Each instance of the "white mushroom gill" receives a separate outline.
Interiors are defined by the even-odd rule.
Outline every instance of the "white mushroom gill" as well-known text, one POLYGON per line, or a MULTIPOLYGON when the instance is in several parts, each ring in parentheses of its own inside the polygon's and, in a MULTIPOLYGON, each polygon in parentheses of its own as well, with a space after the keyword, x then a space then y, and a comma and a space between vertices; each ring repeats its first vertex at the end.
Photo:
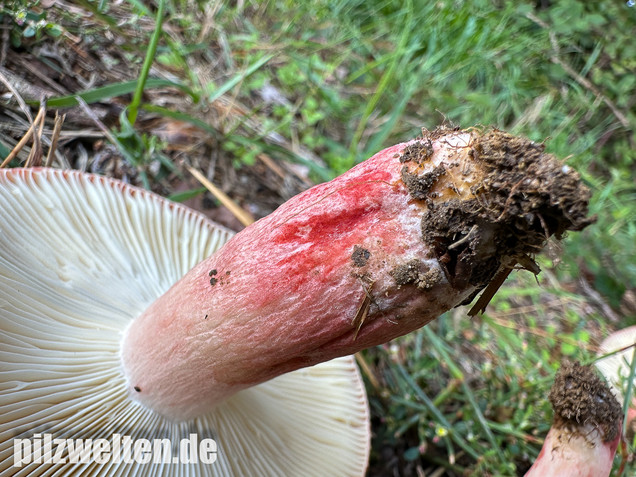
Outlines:
POLYGON ((44 475, 229 476, 364 475, 369 451, 369 421, 365 391, 353 359, 349 356, 290 373, 236 394, 205 415, 186 422, 171 422, 136 402, 128 394, 120 362, 120 342, 126 326, 198 262, 218 249, 232 234, 201 215, 152 194, 114 181, 73 171, 13 169, 0 171, 0 416, 0 476, 44 475), (32 439, 35 434, 48 434, 61 439, 109 439, 116 434, 134 439, 170 439, 174 447, 191 434, 215 440, 218 446, 215 463, 141 464, 110 461, 105 463, 63 464, 30 463, 14 468, 14 439, 32 439))

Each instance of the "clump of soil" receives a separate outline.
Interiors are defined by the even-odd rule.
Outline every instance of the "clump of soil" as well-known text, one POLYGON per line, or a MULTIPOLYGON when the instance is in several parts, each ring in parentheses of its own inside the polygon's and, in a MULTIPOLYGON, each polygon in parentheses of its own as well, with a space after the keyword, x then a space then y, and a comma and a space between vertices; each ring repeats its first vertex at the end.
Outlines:
POLYGON ((442 166, 438 166, 430 172, 421 175, 410 173, 405 167, 402 171, 401 175, 402 179, 413 198, 420 200, 426 199, 428 197, 431 190, 438 178, 446 173, 446 169, 442 166))
POLYGON ((351 259, 356 267, 364 267, 367 263, 371 255, 369 250, 366 249, 355 244, 354 250, 351 256, 351 259))
POLYGON ((414 161, 420 163, 428 159, 433 154, 434 150, 431 138, 427 138, 427 139, 408 146, 404 149, 400 158, 400 162, 405 162, 414 161))
POLYGON ((566 231, 580 231, 596 219, 588 217, 588 205, 591 194, 576 172, 553 156, 544 152, 544 145, 497 130, 481 133, 477 131, 460 131, 441 128, 432 132, 425 132, 422 140, 407 147, 400 160, 404 163, 402 178, 413 199, 427 203, 421 222, 423 240, 431 245, 451 284, 457 288, 471 285, 480 290, 491 282, 499 270, 512 269, 518 263, 538 274, 538 270, 531 257, 541 250, 550 236, 561 239, 566 231), (426 168, 426 164, 433 156, 430 143, 444 135, 471 133, 470 143, 456 147, 456 153, 440 164, 426 168))
POLYGON ((579 433, 584 437, 589 430, 582 428, 586 424, 592 424, 599 431, 604 442, 609 442, 615 439, 619 430, 619 424, 622 414, 621 406, 605 382, 601 380, 590 366, 584 366, 576 363, 565 363, 557 374, 549 395, 549 399, 554 412, 554 426, 564 428, 573 433, 579 433))
POLYGON ((421 261, 417 259, 413 259, 405 264, 395 267, 390 273, 399 287, 404 285, 413 284, 422 289, 430 289, 441 280, 441 273, 438 268, 431 269, 427 269, 421 261))

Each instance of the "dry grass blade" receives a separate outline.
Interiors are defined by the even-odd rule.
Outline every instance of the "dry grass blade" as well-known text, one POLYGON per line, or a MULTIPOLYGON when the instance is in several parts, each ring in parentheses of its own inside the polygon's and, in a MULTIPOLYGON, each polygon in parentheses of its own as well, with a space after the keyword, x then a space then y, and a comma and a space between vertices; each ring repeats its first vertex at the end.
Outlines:
POLYGON ((45 167, 50 167, 52 163, 54 157, 56 153, 57 145, 61 131, 66 115, 60 116, 57 111, 54 123, 54 128, 52 133, 51 142, 45 163, 45 167))
POLYGON ((190 166, 186 165, 186 167, 191 174, 218 200, 245 226, 247 226, 254 222, 253 217, 246 211, 239 206, 227 195, 210 181, 198 170, 190 166))
POLYGON ((552 62, 562 67, 566 73, 582 86, 591 92, 598 98, 604 102, 624 128, 630 128, 630 122, 626 114, 621 111, 612 100, 604 94, 590 81, 574 70, 569 64, 565 62, 559 57, 560 53, 560 49, 552 28, 545 22, 532 13, 527 13, 526 17, 541 27, 545 29, 548 33, 553 50, 553 55, 549 58, 552 62))
POLYGON ((382 388, 379 381, 371 367, 368 363, 364 356, 361 352, 355 353, 355 358, 358 364, 364 373, 367 377, 371 385, 375 390, 379 392, 382 388))
POLYGON ((367 317, 372 300, 368 293, 364 298, 352 322, 352 325, 355 329, 353 340, 355 341, 359 332, 367 317))
POLYGON ((33 143, 28 157, 24 164, 24 168, 34 167, 38 167, 41 165, 42 151, 41 137, 40 133, 39 124, 34 127, 36 128, 33 135, 33 143))
POLYGON ((38 125, 41 121, 45 113, 45 109, 41 108, 38 114, 25 134, 16 145, 13 149, 7 156, 0 166, 0 168, 4 168, 13 160, 26 144, 34 133, 38 125))
POLYGON ((13 86, 3 73, 0 70, 0 82, 2 82, 12 94, 15 98, 28 120, 32 123, 33 119, 29 108, 17 90, 13 86))
POLYGON ((497 273, 490 282, 477 301, 468 312, 468 316, 472 317, 485 312, 487 306, 513 269, 510 267, 506 267, 497 272, 497 273))
POLYGON ((1 36, 2 40, 0 43, 0 67, 4 66, 7 56, 8 49, 10 42, 10 31, 8 27, 5 26, 9 24, 9 20, 8 16, 5 16, 2 23, 4 24, 2 30, 1 36))
POLYGON ((265 154, 257 154, 257 158, 259 159, 276 174, 283 179, 285 179, 286 175, 279 165, 275 163, 270 157, 265 154))
POLYGON ((46 105, 45 101, 41 101, 41 105, 36 118, 32 127, 34 127, 33 140, 33 146, 27 160, 24 165, 26 167, 37 167, 41 165, 43 152, 42 143, 42 134, 44 127, 44 122, 46 115, 46 105))
POLYGON ((75 98, 81 108, 84 112, 96 125, 102 132, 107 139, 113 144, 117 144, 117 140, 114 136, 88 105, 84 99, 78 95, 75 98))

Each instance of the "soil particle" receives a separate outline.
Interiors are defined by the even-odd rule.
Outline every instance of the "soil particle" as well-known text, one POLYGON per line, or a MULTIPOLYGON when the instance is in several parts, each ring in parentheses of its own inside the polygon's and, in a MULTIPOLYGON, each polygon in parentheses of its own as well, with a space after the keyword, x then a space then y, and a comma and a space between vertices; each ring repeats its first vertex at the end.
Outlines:
POLYGON ((362 267, 366 265, 371 255, 368 249, 355 245, 354 250, 351 256, 351 259, 356 267, 362 267))
POLYGON ((400 157, 400 162, 404 163, 405 162, 413 161, 420 164, 428 160, 433 153, 433 146, 430 136, 422 141, 418 141, 406 147, 400 157))
POLYGON ((442 279, 442 273, 438 268, 428 269, 420 260, 414 259, 406 263, 395 267, 390 273, 396 282, 398 288, 404 285, 413 284, 422 289, 430 289, 442 279))
POLYGON ((446 169, 442 166, 438 166, 431 171, 431 172, 420 175, 414 173, 410 173, 406 167, 403 168, 401 172, 401 177, 407 188, 410 194, 414 199, 421 200, 428 198, 431 189, 439 177, 446 173, 446 169))
POLYGON ((554 412, 554 426, 566 428, 573 433, 580 433, 584 436, 589 430, 581 429, 584 424, 592 424, 600 432, 604 442, 614 441, 619 430, 619 424, 622 414, 621 407, 607 385, 598 376, 590 366, 584 366, 576 363, 565 363, 557 374, 549 395, 549 399, 554 412))
MULTIPOLYGON (((447 194, 442 198, 431 192, 439 181, 444 181, 445 190, 452 189, 457 176, 442 173, 453 164, 442 164, 427 173, 417 173, 418 168, 404 165, 415 172, 403 171, 402 178, 412 198, 425 203, 426 208, 422 216, 422 237, 433 249, 452 285, 459 288, 469 284, 480 289, 486 286, 499 270, 505 267, 511 268, 517 262, 528 263, 527 257, 540 251, 550 236, 561 239, 567 230, 580 231, 595 220, 587 217, 590 192, 582 183, 578 174, 551 155, 545 153, 543 145, 496 130, 480 133, 472 129, 470 145, 462 148, 458 147, 452 161, 463 161, 473 170, 480 170, 474 177, 467 194, 447 194)), ((429 138, 406 148, 407 162, 427 156, 426 142, 449 133, 448 129, 429 133, 429 138)))

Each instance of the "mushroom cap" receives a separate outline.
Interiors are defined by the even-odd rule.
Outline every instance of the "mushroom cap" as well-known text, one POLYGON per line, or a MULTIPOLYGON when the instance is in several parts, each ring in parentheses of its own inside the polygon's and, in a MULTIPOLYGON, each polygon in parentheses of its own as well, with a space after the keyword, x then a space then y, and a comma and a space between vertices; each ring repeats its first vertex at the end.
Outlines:
POLYGON ((146 191, 96 175, 42 168, 0 170, 0 410, 0 474, 15 471, 15 475, 211 475, 289 476, 302 475, 364 475, 368 461, 370 433, 367 396, 353 357, 340 358, 281 376, 235 394, 204 415, 186 422, 172 422, 141 405, 129 397, 120 359, 120 342, 126 326, 193 266, 223 245, 233 234, 198 213, 146 191), (215 463, 144 464, 130 463, 49 464, 33 463, 14 468, 14 438, 33 439, 35 434, 67 439, 113 439, 116 434, 136 439, 169 439, 177 449, 181 440, 196 433, 198 440, 214 438, 218 449, 215 463))
POLYGON ((629 345, 636 345, 636 326, 631 326, 612 333, 604 339, 600 346, 598 355, 601 356, 611 353, 615 353, 600 359, 596 362, 596 366, 610 384, 617 395, 617 399, 623 404, 626 385, 626 381, 629 376, 631 363, 634 355, 634 347, 629 345))

